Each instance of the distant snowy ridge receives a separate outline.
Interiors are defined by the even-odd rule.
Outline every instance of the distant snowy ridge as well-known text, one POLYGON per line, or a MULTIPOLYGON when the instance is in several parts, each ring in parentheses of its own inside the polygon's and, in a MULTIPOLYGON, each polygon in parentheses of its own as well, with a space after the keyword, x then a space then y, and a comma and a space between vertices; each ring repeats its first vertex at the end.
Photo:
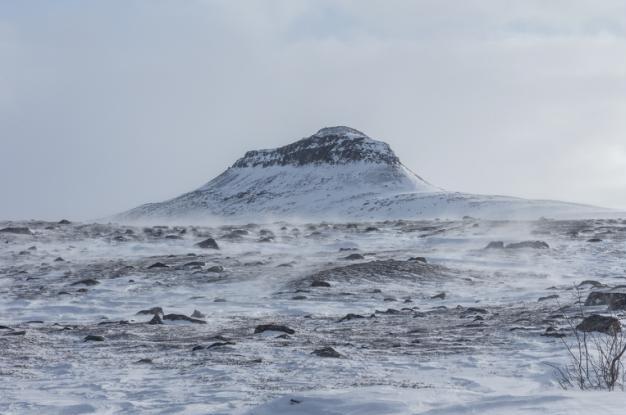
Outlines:
POLYGON ((563 202, 528 200, 502 196, 484 196, 445 191, 430 184, 404 166, 388 144, 372 139, 360 131, 347 127, 325 127, 312 136, 275 149, 249 151, 223 173, 198 189, 164 202, 146 204, 112 217, 116 221, 177 220, 186 221, 221 218, 236 221, 267 219, 339 220, 383 220, 388 219, 455 218, 466 216, 497 219, 504 218, 535 219, 542 216, 559 217, 582 217, 609 214, 611 210, 563 202))

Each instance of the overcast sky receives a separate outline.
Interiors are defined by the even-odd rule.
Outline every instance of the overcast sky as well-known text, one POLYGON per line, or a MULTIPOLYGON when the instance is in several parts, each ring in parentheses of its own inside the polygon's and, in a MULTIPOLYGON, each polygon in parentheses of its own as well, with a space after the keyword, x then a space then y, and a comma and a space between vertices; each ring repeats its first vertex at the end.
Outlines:
POLYGON ((626 209, 626 4, 625 0, 449 1, 297 1, 140 1, 0 0, 0 219, 90 219, 112 214, 146 202, 166 199, 202 185, 229 166, 247 150, 280 146, 310 135, 325 126, 348 125, 389 143, 406 165, 432 183, 450 190, 564 200, 626 209))

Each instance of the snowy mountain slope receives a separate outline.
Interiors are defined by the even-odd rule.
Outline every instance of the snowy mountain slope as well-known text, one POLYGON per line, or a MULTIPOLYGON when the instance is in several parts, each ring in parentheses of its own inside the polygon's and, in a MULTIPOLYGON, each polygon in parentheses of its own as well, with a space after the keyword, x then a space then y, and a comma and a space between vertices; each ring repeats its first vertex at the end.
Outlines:
POLYGON ((406 219, 444 217, 454 218, 466 215, 485 218, 537 218, 541 216, 576 217, 602 213, 608 210, 593 207, 553 201, 536 201, 500 196, 486 196, 449 192, 432 185, 405 167, 387 144, 370 138, 357 130, 347 127, 331 127, 322 129, 312 136, 280 148, 248 152, 223 173, 198 189, 164 202, 146 204, 114 217, 118 221, 136 220, 229 218, 243 220, 264 218, 317 219, 333 220, 406 219))

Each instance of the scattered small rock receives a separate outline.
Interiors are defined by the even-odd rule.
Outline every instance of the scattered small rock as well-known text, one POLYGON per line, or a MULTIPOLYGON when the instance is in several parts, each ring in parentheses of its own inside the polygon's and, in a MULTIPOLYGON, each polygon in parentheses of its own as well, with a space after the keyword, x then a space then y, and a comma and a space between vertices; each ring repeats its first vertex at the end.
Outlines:
POLYGON ((26 331, 12 331, 5 333, 4 336, 24 336, 26 333, 26 331))
POLYGON ((489 242, 487 246, 483 249, 504 249, 504 242, 502 241, 491 241, 493 242, 489 242))
POLYGON ((219 249, 219 247, 216 241, 212 238, 208 238, 201 242, 194 244, 200 248, 207 249, 219 249))
POLYGON ((270 324, 257 325, 254 332, 255 334, 262 333, 266 331, 278 331, 283 332, 289 334, 294 334, 295 332, 296 331, 284 325, 270 324))
POLYGON ((586 300, 584 305, 587 306, 608 305, 609 310, 626 310, 626 292, 594 291, 589 294, 586 300))
POLYGON ((621 325, 619 320, 614 317, 592 314, 592 315, 585 317, 581 323, 576 326, 576 330, 587 332, 598 332, 608 334, 614 334, 621 331, 621 325))
POLYGON ((594 288, 602 288, 607 286, 595 280, 583 280, 579 285, 578 283, 577 288, 581 288, 587 285, 591 286, 594 288))
POLYGON ((365 318, 364 316, 359 314, 350 313, 345 316, 341 318, 338 322, 342 322, 351 320, 356 319, 361 319, 365 318))
POLYGON ((201 319, 206 317, 205 314, 204 314, 196 309, 194 309, 193 314, 192 312, 191 317, 195 318, 199 318, 201 319))
POLYGON ((18 234, 27 235, 31 235, 34 233, 27 227, 6 227, 1 229, 0 228, 0 233, 7 233, 18 234))
POLYGON ((83 342, 94 341, 100 342, 105 340, 106 339, 102 336, 98 335, 87 335, 83 340, 83 342))
POLYGON ((203 267, 207 264, 205 262, 201 261, 192 261, 187 263, 186 263, 182 266, 187 267, 193 267, 197 268, 199 267, 203 267))
POLYGON ((162 307, 152 307, 152 308, 144 310, 140 310, 140 311, 135 314, 137 315, 163 315, 164 313, 162 307))
POLYGON ((193 323, 198 324, 207 324, 206 321, 186 316, 187 315, 177 314, 167 314, 163 316, 163 320, 180 321, 184 321, 193 323))
POLYGON ((314 350, 311 354, 313 354, 320 357, 331 358, 339 358, 343 357, 341 354, 331 347, 325 347, 318 349, 314 350))
POLYGON ((83 279, 75 282, 71 284, 71 286, 82 285, 90 286, 94 286, 99 284, 99 281, 95 279, 91 278, 86 278, 88 279, 83 279))
POLYGON ((409 257, 409 261, 413 261, 420 262, 426 264, 427 262, 426 258, 424 257, 411 257, 410 259, 409 257))
POLYGON ((525 241, 514 243, 509 244, 505 246, 505 249, 523 249, 527 248, 536 249, 548 249, 550 248, 548 244, 546 242, 536 240, 538 241, 525 241))
POLYGON ((146 324, 154 325, 157 325, 164 324, 159 314, 154 314, 153 318, 146 324))

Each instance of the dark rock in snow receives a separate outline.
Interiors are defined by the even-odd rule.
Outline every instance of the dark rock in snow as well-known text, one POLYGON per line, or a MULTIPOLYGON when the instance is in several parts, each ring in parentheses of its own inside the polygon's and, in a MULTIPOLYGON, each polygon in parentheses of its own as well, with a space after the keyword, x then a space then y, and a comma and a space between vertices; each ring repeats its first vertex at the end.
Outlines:
POLYGON ((548 249, 550 248, 548 244, 546 242, 542 241, 521 241, 523 242, 512 243, 505 246, 506 249, 523 249, 527 248, 536 249, 548 249))
POLYGON ((24 330, 20 331, 11 331, 7 333, 4 334, 4 336, 22 336, 26 334, 26 331, 22 331, 24 330))
POLYGON ((427 263, 427 261, 425 257, 413 257, 409 258, 409 261, 415 261, 423 263, 427 263))
POLYGON ((591 286, 594 288, 599 288, 606 287, 606 285, 594 280, 586 280, 577 285, 578 288, 581 288, 587 285, 591 286))
POLYGON ((66 219, 63 219, 59 221, 58 224, 63 225, 68 225, 72 223, 70 221, 66 219))
POLYGON ((626 310, 626 292, 597 291, 589 294, 585 302, 585 306, 608 305, 609 310, 626 310))
POLYGON ((598 238, 591 238, 586 241, 590 243, 595 243, 602 242, 602 239, 598 238))
POLYGON ((164 313, 162 308, 160 307, 152 307, 152 308, 145 310, 140 310, 140 311, 135 314, 137 315, 163 315, 164 313))
POLYGON ((324 348, 314 350, 311 354, 313 354, 320 357, 331 358, 339 358, 343 357, 341 354, 331 347, 322 347, 324 348))
POLYGON ((219 249, 219 247, 216 241, 212 238, 208 238, 201 242, 194 244, 200 248, 207 249, 219 249))
POLYGON ((186 263, 182 266, 187 267, 202 267, 206 265, 206 263, 202 261, 193 261, 186 263))
POLYGON ((185 315, 179 314, 167 314, 163 316, 163 320, 178 321, 184 321, 193 323, 198 324, 207 324, 206 321, 194 318, 189 317, 185 315))
POLYGON ((83 342, 94 341, 100 342, 105 340, 106 339, 102 336, 98 335, 87 335, 83 340, 83 342))
POLYGON ((341 318, 338 322, 342 322, 351 320, 356 319, 361 319, 366 318, 362 315, 350 313, 345 316, 341 318))
POLYGON ((159 314, 154 314, 153 318, 146 324, 154 325, 157 325, 164 324, 159 314))
POLYGON ((504 242, 500 241, 493 241, 489 243, 484 249, 504 249, 504 242))
POLYGON ((270 324, 257 325, 254 332, 255 334, 262 333, 266 331, 278 331, 283 332, 289 334, 294 334, 295 332, 296 331, 284 325, 270 324))
POLYGON ((83 279, 78 281, 71 284, 73 286, 79 285, 94 286, 100 284, 98 283, 100 282, 95 279, 91 278, 86 278, 88 279, 83 279))
POLYGON ((21 235, 31 235, 34 233, 27 227, 6 227, 1 229, 0 228, 0 233, 23 234, 21 235))
POLYGON ((209 267, 206 271, 206 272, 211 273, 220 273, 224 271, 224 267, 220 265, 216 265, 216 266, 209 267))
POLYGON ((592 315, 585 317, 581 323, 576 326, 576 330, 586 332, 598 332, 608 334, 614 334, 621 331, 621 325, 619 320, 614 317, 592 314, 592 315))
POLYGON ((311 283, 311 287, 331 287, 330 283, 320 280, 316 280, 311 283))
POLYGON ((446 298, 446 294, 445 292, 441 292, 441 293, 434 295, 429 298, 433 299, 444 299, 446 298))
POLYGON ((135 364, 151 364, 153 363, 152 359, 148 358, 143 358, 135 362, 135 364))
POLYGON ((169 266, 161 262, 156 262, 148 267, 148 269, 165 268, 169 268, 169 266))
POLYGON ((544 296, 539 298, 538 301, 538 302, 542 302, 545 301, 559 298, 559 296, 558 294, 554 294, 552 295, 544 296))
POLYGON ((216 342, 206 347, 206 349, 210 349, 220 347, 231 345, 233 345, 237 344, 231 341, 225 341, 223 342, 216 342))
POLYGON ((548 327, 542 335, 542 336, 546 337, 561 338, 567 337, 565 333, 558 332, 554 327, 548 327))
POLYGON ((345 260, 361 260, 365 259, 363 255, 356 253, 352 254, 351 254, 343 258, 345 260))
POLYGON ((63 262, 65 261, 62 257, 58 257, 53 261, 56 262, 63 262))
POLYGON ((191 317, 196 318, 197 318, 201 319, 206 317, 203 313, 197 310, 193 310, 195 311, 191 314, 191 317))

